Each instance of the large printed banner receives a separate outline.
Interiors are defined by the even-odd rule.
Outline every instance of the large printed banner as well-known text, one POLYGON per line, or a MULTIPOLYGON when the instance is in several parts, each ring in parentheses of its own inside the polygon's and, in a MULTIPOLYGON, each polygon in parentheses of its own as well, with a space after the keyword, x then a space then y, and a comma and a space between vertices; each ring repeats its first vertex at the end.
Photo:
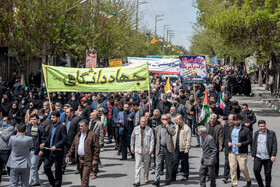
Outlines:
POLYGON ((197 84, 206 83, 206 74, 207 76, 206 67, 206 61, 205 56, 180 56, 180 71, 181 79, 182 83, 187 84, 197 84))
POLYGON ((179 74, 180 66, 180 64, 179 59, 168 59, 150 58, 144 58, 132 57, 128 57, 128 61, 129 65, 135 64, 139 64, 148 62, 149 70, 151 72, 160 73, 164 73, 179 74))
POLYGON ((257 59, 253 56, 251 56, 245 59, 246 70, 248 74, 249 74, 258 70, 257 63, 257 59))
POLYGON ((132 91, 136 91, 149 90, 149 71, 147 63, 144 63, 120 68, 68 68, 52 66, 43 65, 44 81, 45 79, 46 87, 48 92, 55 92, 59 91, 66 92, 115 92, 132 91))
POLYGON ((161 56, 153 55, 149 55, 145 57, 148 58, 153 58, 168 59, 179 59, 179 55, 169 55, 161 56))
POLYGON ((122 67, 122 59, 112 59, 110 60, 109 61, 110 67, 122 67))

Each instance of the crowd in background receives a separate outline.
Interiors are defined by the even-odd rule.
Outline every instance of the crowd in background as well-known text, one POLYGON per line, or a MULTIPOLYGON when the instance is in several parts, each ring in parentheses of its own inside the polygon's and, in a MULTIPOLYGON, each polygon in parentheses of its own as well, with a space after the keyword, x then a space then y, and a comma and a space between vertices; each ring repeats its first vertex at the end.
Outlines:
POLYGON ((166 186, 177 179, 178 171, 182 173, 182 181, 187 181, 189 177, 189 154, 191 147, 192 135, 196 140, 196 147, 203 149, 200 172, 200 186, 206 186, 206 182, 210 181, 210 186, 216 186, 215 180, 219 175, 219 155, 224 151, 225 157, 223 180, 226 184, 231 181, 233 186, 237 186, 241 171, 247 182, 247 186, 251 186, 251 179, 248 173, 247 162, 247 156, 250 151, 254 159, 254 173, 259 185, 263 186, 260 174, 261 165, 265 167, 266 186, 270 186, 271 180, 271 168, 277 154, 277 143, 275 133, 265 128, 266 124, 262 119, 257 122, 260 130, 253 134, 253 129, 257 130, 256 123, 256 116, 246 103, 241 104, 231 98, 236 94, 250 96, 251 92, 251 82, 248 75, 240 75, 236 72, 226 72, 218 71, 214 73, 207 73, 207 84, 181 84, 179 79, 174 82, 170 82, 171 90, 165 90, 166 82, 157 74, 150 74, 150 95, 145 91, 102 93, 70 93, 64 92, 50 93, 50 99, 45 89, 41 84, 41 75, 39 71, 35 76, 32 72, 27 86, 21 86, 19 74, 15 72, 15 78, 11 81, 3 80, 0 75, 0 129, 0 183, 2 174, 9 173, 11 185, 17 183, 18 175, 29 172, 29 175, 22 175, 22 184, 29 186, 41 186, 38 171, 42 164, 51 186, 62 186, 62 176, 66 171, 67 164, 77 164, 76 174, 80 173, 82 186, 89 186, 89 178, 95 179, 102 165, 100 151, 106 151, 104 145, 114 143, 114 147, 121 160, 135 159, 135 181, 134 186, 140 186, 140 171, 142 160, 144 164, 144 175, 145 183, 149 183, 149 168, 156 175, 152 185, 159 186, 160 176, 166 168, 166 186), (21 136, 23 134, 31 138, 23 141, 32 142, 25 145, 28 152, 26 164, 17 165, 17 156, 19 147, 10 140, 19 141, 12 135, 21 136), (208 123, 202 124, 203 100, 208 89, 210 116, 208 123), (55 176, 50 168, 55 164, 55 176), (225 104, 221 108, 221 97, 225 104))

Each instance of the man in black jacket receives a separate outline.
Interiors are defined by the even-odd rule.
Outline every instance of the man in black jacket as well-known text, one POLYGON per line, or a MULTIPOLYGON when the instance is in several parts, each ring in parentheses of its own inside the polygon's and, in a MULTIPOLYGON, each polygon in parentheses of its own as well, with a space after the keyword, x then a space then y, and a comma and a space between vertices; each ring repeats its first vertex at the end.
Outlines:
POLYGON ((256 122, 256 117, 253 111, 249 109, 248 110, 248 105, 249 104, 246 103, 242 104, 242 112, 241 110, 240 114, 242 117, 243 121, 242 121, 245 126, 250 129, 251 133, 253 133, 253 126, 256 122))
POLYGON ((172 105, 172 103, 168 101, 167 100, 167 96, 165 95, 162 96, 162 101, 159 102, 157 106, 157 109, 160 110, 161 114, 165 114, 169 113, 170 109, 172 105))
POLYGON ((90 114, 92 110, 89 104, 89 101, 85 100, 81 100, 83 101, 81 102, 83 106, 83 108, 81 118, 84 119, 88 120, 89 122, 90 118, 90 114))
POLYGON ((181 104, 178 97, 176 97, 173 99, 173 103, 176 108, 176 113, 182 115, 183 119, 184 117, 184 122, 187 123, 187 115, 185 105, 181 104))
POLYGON ((59 121, 60 115, 59 111, 55 111, 51 113, 51 121, 52 123, 50 127, 50 131, 49 135, 46 140, 46 142, 40 145, 40 149, 44 149, 44 152, 40 151, 38 156, 42 156, 44 154, 45 158, 44 167, 45 172, 48 178, 50 185, 54 187, 60 187, 62 182, 62 170, 64 151, 64 146, 66 145, 67 141, 67 131, 66 126, 62 125, 59 121), (54 163, 55 163, 55 178, 51 169, 51 168, 54 163))
MULTIPOLYGON (((80 130, 79 126, 79 122, 83 119, 80 118, 82 117, 76 116, 74 114, 73 108, 69 107, 71 108, 66 109, 65 114, 66 112, 66 116, 65 125, 67 130, 67 134, 68 138, 67 143, 65 147, 65 156, 68 152, 68 151, 70 148, 76 135, 80 130)), ((66 164, 64 161, 63 165, 63 169, 62 171, 64 175, 66 164)))
POLYGON ((229 154, 230 172, 231 176, 232 184, 233 187, 237 187, 238 182, 237 177, 237 167, 239 166, 240 170, 243 174, 247 182, 247 187, 251 187, 251 181, 249 173, 247 166, 247 162, 248 146, 251 143, 252 139, 250 131, 247 127, 241 125, 242 121, 242 117, 239 114, 234 116, 233 121, 234 119, 234 126, 229 129, 229 134, 227 138, 227 142, 229 149, 229 154))
POLYGON ((264 187, 264 186, 260 172, 261 172, 262 166, 264 166, 265 179, 266 187, 270 187, 271 185, 271 173, 273 161, 274 163, 276 159, 277 149, 277 139, 274 131, 268 130, 266 127, 266 123, 263 119, 258 121, 258 125, 259 131, 255 131, 252 147, 252 159, 254 163, 254 171, 255 177, 258 183, 259 187, 264 187))

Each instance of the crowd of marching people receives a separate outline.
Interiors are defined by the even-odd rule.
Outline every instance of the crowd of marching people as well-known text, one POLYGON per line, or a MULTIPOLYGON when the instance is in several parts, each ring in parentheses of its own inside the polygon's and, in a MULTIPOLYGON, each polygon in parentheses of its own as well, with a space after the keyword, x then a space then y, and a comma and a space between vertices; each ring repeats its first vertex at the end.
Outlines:
POLYGON ((166 91, 166 83, 155 75, 151 75, 150 92, 146 91, 103 93, 47 93, 45 88, 40 86, 31 75, 28 86, 23 87, 20 83, 20 78, 16 76, 12 81, 6 82, 0 77, 0 184, 2 175, 8 174, 10 178, 10 186, 17 186, 20 177, 22 186, 41 186, 38 170, 42 167, 48 178, 50 186, 58 187, 62 185, 62 177, 67 169, 67 164, 77 164, 76 174, 80 174, 82 187, 89 186, 89 180, 98 177, 99 167, 102 167, 100 152, 105 150, 104 144, 114 144, 115 149, 121 160, 135 159, 135 173, 134 186, 140 186, 140 174, 142 165, 144 161, 144 182, 149 184, 149 177, 150 169, 154 176, 153 185, 160 186, 160 177, 166 168, 165 184, 168 185, 177 180, 178 172, 182 173, 181 181, 187 181, 189 177, 189 158, 192 137, 195 137, 197 148, 202 148, 200 175, 200 186, 204 187, 209 180, 211 187, 216 186, 216 178, 222 173, 219 173, 220 163, 219 158, 221 153, 225 155, 223 179, 224 183, 231 183, 233 187, 237 187, 241 172, 247 181, 247 186, 251 187, 251 178, 249 174, 247 164, 248 154, 251 154, 254 164, 253 171, 259 186, 264 186, 261 175, 261 169, 264 165, 265 173, 265 186, 269 187, 271 183, 271 169, 277 153, 277 142, 275 133, 267 128, 264 120, 257 121, 254 113, 247 104, 232 100, 232 96, 237 94, 249 96, 251 92, 251 84, 248 76, 241 77, 235 73, 227 73, 219 72, 207 75, 207 84, 183 85, 179 80, 170 83, 171 89, 166 91), (209 120, 205 121, 203 117, 205 101, 209 101, 209 120), (53 164, 55 170, 54 175, 52 169, 53 164))

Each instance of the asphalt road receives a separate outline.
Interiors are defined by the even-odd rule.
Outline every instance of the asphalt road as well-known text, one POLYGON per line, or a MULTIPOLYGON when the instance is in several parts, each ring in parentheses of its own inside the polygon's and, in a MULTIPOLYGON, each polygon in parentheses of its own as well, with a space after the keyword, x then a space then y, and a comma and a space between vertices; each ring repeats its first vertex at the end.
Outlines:
MULTIPOLYGON (((123 187, 131 187, 134 181, 134 166, 135 162, 133 160, 129 159, 125 161, 120 161, 120 156, 118 156, 113 144, 107 144, 105 151, 101 153, 101 160, 104 167, 100 168, 100 172, 95 180, 90 180, 90 186, 105 187, 116 187, 119 185, 123 187)), ((263 119, 266 120, 268 129, 274 130, 277 134, 278 144, 280 139, 280 129, 278 125, 280 125, 280 114, 263 104, 259 98, 253 97, 235 97, 231 100, 238 100, 240 104, 245 103, 249 103, 249 108, 256 112, 257 120, 263 119)), ((194 137, 192 140, 192 146, 189 159, 190 163, 190 173, 189 180, 184 182, 180 181, 180 176, 176 177, 178 181, 174 182, 169 186, 199 186, 199 176, 200 160, 202 152, 200 148, 195 148, 196 141, 194 137)), ((81 186, 79 175, 75 175, 74 173, 76 166, 68 166, 65 175, 63 175, 63 186, 68 187, 76 187, 81 186)), ((280 172, 278 173, 280 161, 280 155, 278 154, 272 170, 272 186, 276 187, 280 186, 280 172)), ((218 187, 223 186, 230 187, 232 184, 225 184, 222 182, 223 174, 224 153, 220 153, 220 166, 219 177, 216 181, 218 187)), ((253 186, 257 187, 258 186, 254 177, 251 157, 249 155, 248 160, 248 166, 253 186)), ((43 167, 41 167, 40 174, 40 179, 42 183, 42 186, 49 186, 47 178, 42 172, 43 167)), ((9 179, 7 176, 3 176, 1 186, 9 186, 9 179)), ((237 186, 243 186, 247 184, 241 173, 241 180, 237 186)), ((145 185, 143 179, 143 170, 141 173, 141 180, 142 186, 150 187, 150 184, 145 185)), ((161 186, 164 185, 165 176, 161 176, 161 186)), ((152 181, 155 177, 151 173, 149 180, 152 181)), ((254 131, 257 131, 257 124, 255 124, 254 131)), ((209 183, 207 183, 208 187, 209 183)))

